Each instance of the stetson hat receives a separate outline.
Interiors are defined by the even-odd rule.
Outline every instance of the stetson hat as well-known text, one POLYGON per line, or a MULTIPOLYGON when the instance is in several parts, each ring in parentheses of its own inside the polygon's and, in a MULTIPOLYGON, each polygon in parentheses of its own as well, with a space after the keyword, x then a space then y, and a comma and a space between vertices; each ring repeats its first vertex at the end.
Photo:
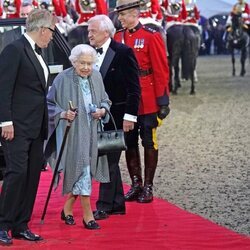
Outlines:
POLYGON ((116 12, 118 12, 134 8, 136 8, 140 7, 143 3, 145 1, 139 0, 117 0, 116 4, 116 8, 113 10, 116 12))

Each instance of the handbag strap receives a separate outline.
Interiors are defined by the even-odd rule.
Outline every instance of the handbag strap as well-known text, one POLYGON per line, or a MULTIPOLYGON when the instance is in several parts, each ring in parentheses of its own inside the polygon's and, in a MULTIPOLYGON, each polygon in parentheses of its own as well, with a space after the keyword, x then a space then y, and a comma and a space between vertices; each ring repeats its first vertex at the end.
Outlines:
MULTIPOLYGON (((111 113, 107 108, 103 107, 101 108, 104 108, 109 115, 114 126, 115 130, 116 131, 117 131, 117 127, 114 119, 111 113)), ((101 119, 100 122, 101 124, 101 119)))

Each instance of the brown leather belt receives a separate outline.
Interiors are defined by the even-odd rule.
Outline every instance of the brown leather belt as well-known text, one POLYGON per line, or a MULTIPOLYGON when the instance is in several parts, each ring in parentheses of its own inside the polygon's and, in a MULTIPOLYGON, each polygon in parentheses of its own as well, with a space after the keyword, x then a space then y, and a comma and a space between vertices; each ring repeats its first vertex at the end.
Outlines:
POLYGON ((141 77, 149 75, 153 73, 153 72, 152 68, 146 70, 140 69, 139 72, 139 76, 141 76, 141 77))

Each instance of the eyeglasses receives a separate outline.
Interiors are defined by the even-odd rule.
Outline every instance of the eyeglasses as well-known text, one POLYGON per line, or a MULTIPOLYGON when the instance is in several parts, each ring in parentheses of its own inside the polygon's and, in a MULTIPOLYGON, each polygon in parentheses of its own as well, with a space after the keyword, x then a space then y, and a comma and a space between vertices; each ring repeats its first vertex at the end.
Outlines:
POLYGON ((55 30, 49 27, 43 27, 49 29, 54 35, 55 31, 55 30))

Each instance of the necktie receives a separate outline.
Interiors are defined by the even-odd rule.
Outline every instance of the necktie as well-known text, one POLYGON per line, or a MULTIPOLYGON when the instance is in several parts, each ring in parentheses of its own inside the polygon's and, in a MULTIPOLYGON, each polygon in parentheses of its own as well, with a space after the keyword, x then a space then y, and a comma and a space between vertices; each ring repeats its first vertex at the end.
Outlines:
POLYGON ((35 46, 35 50, 37 54, 41 55, 42 54, 42 50, 36 43, 35 46))
POLYGON ((103 52, 103 48, 101 47, 102 48, 97 48, 96 50, 98 54, 99 52, 100 56, 103 52))

